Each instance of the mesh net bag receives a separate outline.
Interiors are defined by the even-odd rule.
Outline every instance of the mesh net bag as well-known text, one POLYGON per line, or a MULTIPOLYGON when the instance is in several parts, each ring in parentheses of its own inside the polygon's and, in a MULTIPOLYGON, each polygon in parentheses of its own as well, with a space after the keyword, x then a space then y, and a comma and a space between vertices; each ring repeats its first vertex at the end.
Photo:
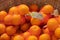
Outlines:
POLYGON ((28 5, 32 4, 36 4, 40 7, 46 4, 50 4, 54 6, 54 8, 58 9, 60 12, 60 8, 58 7, 60 7, 59 3, 60 5, 60 0, 0 0, 0 10, 8 10, 10 7, 18 5, 23 3, 28 5))

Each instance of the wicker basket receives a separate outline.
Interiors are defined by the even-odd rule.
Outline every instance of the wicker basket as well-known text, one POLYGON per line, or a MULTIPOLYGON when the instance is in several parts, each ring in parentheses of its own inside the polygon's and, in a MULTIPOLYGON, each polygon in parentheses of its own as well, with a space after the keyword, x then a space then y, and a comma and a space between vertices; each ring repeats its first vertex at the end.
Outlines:
POLYGON ((18 5, 23 3, 28 5, 32 4, 36 4, 40 7, 46 4, 50 4, 54 6, 54 8, 58 9, 60 13, 60 0, 0 0, 0 10, 8 10, 10 7, 18 5))

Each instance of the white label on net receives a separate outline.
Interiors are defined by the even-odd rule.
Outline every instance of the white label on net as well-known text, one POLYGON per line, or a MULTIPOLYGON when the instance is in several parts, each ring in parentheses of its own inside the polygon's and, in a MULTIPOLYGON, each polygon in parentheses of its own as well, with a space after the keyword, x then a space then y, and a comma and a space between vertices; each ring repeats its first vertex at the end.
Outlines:
POLYGON ((58 9, 55 9, 53 13, 52 14, 52 15, 57 16, 59 15, 58 9))
POLYGON ((33 18, 37 18, 38 19, 43 20, 43 15, 37 12, 33 12, 30 14, 33 18))

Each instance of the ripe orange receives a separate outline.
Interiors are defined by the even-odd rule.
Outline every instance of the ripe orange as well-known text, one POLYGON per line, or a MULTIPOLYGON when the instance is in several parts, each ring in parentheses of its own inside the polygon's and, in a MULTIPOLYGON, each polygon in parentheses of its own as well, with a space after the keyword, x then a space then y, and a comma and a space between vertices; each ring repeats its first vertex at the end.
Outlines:
POLYGON ((29 7, 27 5, 23 4, 22 4, 18 6, 18 10, 20 14, 20 15, 24 15, 29 13, 29 7))
POLYGON ((0 36, 1 40, 10 40, 10 36, 9 36, 5 33, 0 36))
POLYGON ((22 25, 21 28, 22 31, 27 31, 29 28, 29 24, 26 23, 22 25))
POLYGON ((8 14, 7 13, 6 11, 0 11, 0 22, 3 22, 4 21, 4 17, 8 14))
POLYGON ((19 25, 21 20, 21 16, 19 15, 14 14, 12 18, 12 24, 15 25, 19 25))
POLYGON ((41 20, 36 18, 31 18, 31 21, 30 21, 32 25, 40 25, 41 24, 41 20))
POLYGON ((34 25, 30 27, 29 32, 33 35, 39 36, 41 34, 41 30, 39 26, 35 25, 34 25))
POLYGON ((7 25, 12 25, 12 15, 10 15, 8 14, 4 19, 4 23, 7 25))
POLYGON ((50 40, 50 35, 46 34, 43 34, 39 36, 39 40, 50 40))
POLYGON ((23 33, 23 37, 26 38, 30 36, 31 35, 30 32, 26 31, 28 32, 25 32, 23 33))
POLYGON ((47 14, 51 14, 53 11, 54 10, 53 6, 48 4, 49 5, 46 5, 39 11, 44 13, 47 14))
POLYGON ((52 18, 48 20, 47 25, 47 26, 50 31, 54 31, 58 26, 59 28, 59 25, 55 18, 52 18))
POLYGON ((60 27, 59 27, 57 28, 56 28, 55 32, 55 36, 58 38, 60 38, 60 27))
POLYGON ((6 26, 4 24, 0 24, 0 34, 3 34, 6 30, 6 26))
POLYGON ((16 33, 16 28, 13 26, 9 26, 6 28, 6 32, 8 35, 12 35, 16 33))
POLYGON ((14 14, 20 14, 18 12, 18 8, 14 6, 15 7, 11 7, 9 10, 9 14, 13 15, 14 14))
POLYGON ((36 36, 32 35, 28 37, 27 36, 26 40, 38 40, 38 38, 36 36))
POLYGON ((13 40, 25 40, 23 39, 25 38, 20 35, 15 35, 13 38, 13 40))
POLYGON ((31 6, 30 4, 30 11, 38 11, 38 6, 36 4, 32 4, 31 6))

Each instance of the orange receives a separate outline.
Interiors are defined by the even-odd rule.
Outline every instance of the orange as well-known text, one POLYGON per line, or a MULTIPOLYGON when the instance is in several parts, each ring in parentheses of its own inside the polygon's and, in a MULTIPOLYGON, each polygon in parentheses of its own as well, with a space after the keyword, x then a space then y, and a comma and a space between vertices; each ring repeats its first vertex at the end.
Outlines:
POLYGON ((50 35, 46 34, 43 34, 39 36, 39 40, 50 40, 50 35))
POLYGON ((32 4, 31 6, 30 4, 30 11, 38 11, 38 6, 36 4, 32 4))
POLYGON ((4 23, 7 25, 12 25, 12 15, 10 15, 8 14, 4 19, 4 23))
POLYGON ((54 31, 58 26, 59 28, 59 25, 55 18, 52 18, 48 20, 47 25, 47 26, 50 31, 54 31))
POLYGON ((30 24, 26 23, 22 25, 21 28, 22 31, 27 31, 29 29, 29 25, 30 24))
POLYGON ((0 11, 0 20, 1 22, 4 21, 4 17, 8 14, 7 13, 6 11, 0 11))
POLYGON ((59 38, 60 38, 60 27, 56 28, 55 32, 54 32, 56 37, 59 38))
POLYGON ((29 32, 33 35, 39 36, 41 33, 41 28, 39 26, 35 25, 34 25, 30 27, 29 32))
POLYGON ((21 16, 19 15, 14 14, 12 18, 12 24, 15 25, 19 25, 21 20, 21 16))
POLYGON ((11 7, 9 10, 9 14, 13 15, 14 14, 20 14, 18 12, 18 8, 14 6, 15 7, 11 7))
POLYGON ((44 7, 41 7, 43 8, 39 11, 45 13, 46 14, 50 14, 54 11, 54 7, 52 5, 48 4, 49 5, 45 5, 44 7))
POLYGON ((31 35, 30 32, 26 31, 28 32, 25 32, 23 33, 23 37, 26 38, 30 36, 31 35))
POLYGON ((31 21, 30 21, 32 25, 40 25, 41 24, 41 20, 36 18, 31 18, 31 21))
POLYGON ((36 36, 32 35, 28 37, 27 36, 26 40, 38 40, 38 38, 36 36))
POLYGON ((52 35, 52 40, 58 40, 55 35, 52 35))
POLYGON ((6 32, 8 35, 12 35, 16 33, 16 28, 13 26, 9 26, 6 28, 6 32))
POLYGON ((5 33, 0 36, 1 40, 10 40, 10 36, 5 33))
POLYGON ((20 14, 20 15, 24 15, 29 13, 29 7, 27 5, 23 4, 22 4, 18 6, 18 10, 20 14))
POLYGON ((25 38, 20 35, 15 35, 13 38, 13 40, 25 40, 23 39, 25 38))
POLYGON ((4 24, 0 24, 0 34, 3 34, 6 30, 6 26, 4 24))

